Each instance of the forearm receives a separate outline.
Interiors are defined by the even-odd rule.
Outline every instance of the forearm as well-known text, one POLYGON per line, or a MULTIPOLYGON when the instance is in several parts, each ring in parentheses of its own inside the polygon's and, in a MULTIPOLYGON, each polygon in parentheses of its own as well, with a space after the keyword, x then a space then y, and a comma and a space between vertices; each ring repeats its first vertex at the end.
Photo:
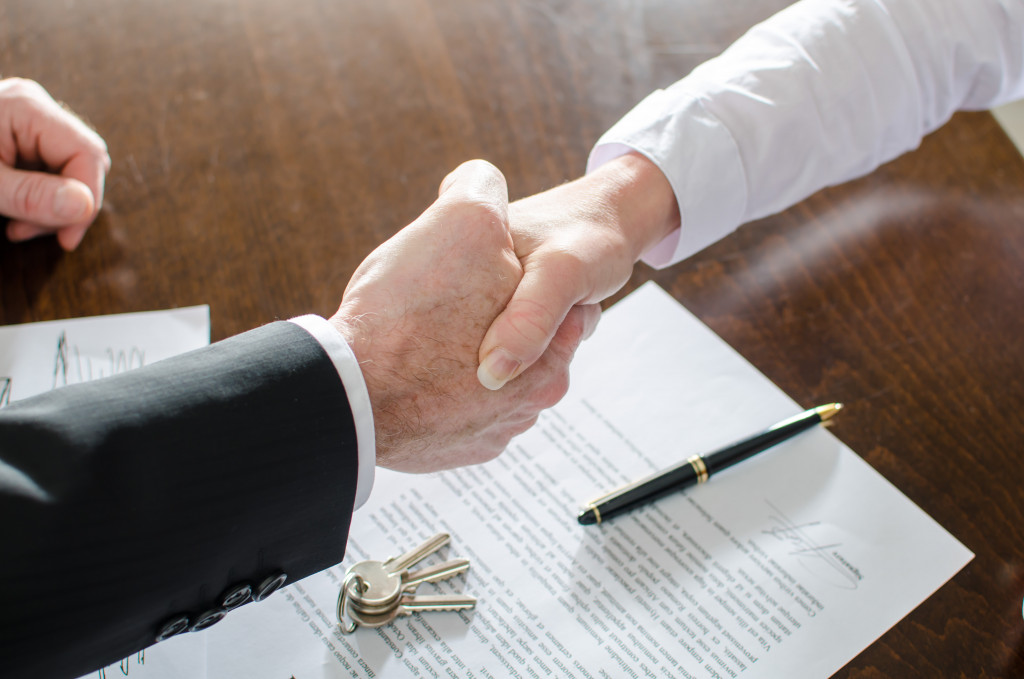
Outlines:
POLYGON ((0 568, 0 665, 12 676, 78 676, 153 643, 167 621, 185 615, 193 622, 220 605, 222 593, 244 582, 254 587, 281 572, 294 581, 341 560, 355 493, 355 433, 343 387, 317 342, 290 323, 278 323, 127 373, 50 392, 0 409, 0 501, 0 537, 5 549, 0 568), (62 640, 57 653, 51 642, 55 635, 62 640))
POLYGON ((804 0, 757 26, 726 51, 668 89, 653 93, 604 135, 592 155, 588 168, 593 170, 631 148, 654 160, 671 183, 680 209, 681 230, 644 257, 654 265, 666 265, 690 255, 734 230, 739 224, 782 210, 820 189, 856 177, 917 146, 924 135, 943 124, 957 109, 989 107, 1024 93, 1022 44, 1024 4, 1009 0, 804 0))
POLYGON ((595 171, 583 176, 563 188, 574 191, 572 209, 589 211, 592 223, 601 224, 617 233, 631 263, 639 260, 642 255, 679 227, 679 206, 672 187, 663 171, 651 160, 637 152, 628 152, 604 164, 595 171))

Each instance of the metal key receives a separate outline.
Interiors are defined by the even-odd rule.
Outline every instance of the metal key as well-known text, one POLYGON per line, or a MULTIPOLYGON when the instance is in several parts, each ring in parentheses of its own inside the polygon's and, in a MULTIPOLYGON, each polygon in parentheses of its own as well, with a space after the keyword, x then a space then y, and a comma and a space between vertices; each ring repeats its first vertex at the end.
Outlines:
POLYGON ((449 578, 468 570, 470 563, 465 559, 454 559, 434 566, 411 572, 391 573, 376 564, 380 562, 362 562, 353 566, 350 570, 362 576, 364 583, 370 583, 362 593, 349 593, 352 607, 365 613, 372 614, 384 612, 393 608, 401 595, 414 592, 417 586, 424 582, 434 582, 449 578))
POLYGON ((398 557, 392 557, 385 561, 383 565, 391 572, 400 572, 406 570, 411 566, 419 562, 440 549, 450 541, 450 535, 446 533, 438 533, 425 541, 420 545, 398 557))
MULTIPOLYGON (((377 627, 389 623, 383 619, 393 620, 396 614, 391 616, 403 603, 399 600, 402 595, 413 592, 419 584, 449 578, 468 569, 469 561, 465 559, 456 559, 409 573, 406 569, 435 552, 450 541, 449 534, 439 533, 405 554, 383 561, 363 561, 352 566, 348 571, 338 599, 337 614, 345 632, 352 632, 358 622, 357 613, 377 627), (344 617, 347 612, 355 623, 344 628, 344 617)), ((449 602, 464 609, 470 599, 475 603, 471 597, 457 597, 453 601, 443 598, 428 604, 436 606, 449 602)))
POLYGON ((377 614, 369 614, 350 609, 349 613, 355 625, 372 628, 385 626, 392 623, 396 618, 418 612, 439 611, 451 611, 469 609, 475 607, 476 601, 475 597, 456 595, 420 595, 416 596, 403 596, 396 606, 392 607, 388 612, 377 614))
POLYGON ((403 591, 411 591, 419 583, 430 580, 438 580, 453 576, 469 568, 468 560, 453 560, 437 566, 407 574, 406 569, 437 551, 450 541, 450 535, 440 532, 412 550, 400 556, 390 558, 384 562, 369 560, 356 563, 349 570, 347 574, 357 574, 361 577, 362 585, 358 592, 348 593, 354 605, 369 613, 391 609, 403 591))

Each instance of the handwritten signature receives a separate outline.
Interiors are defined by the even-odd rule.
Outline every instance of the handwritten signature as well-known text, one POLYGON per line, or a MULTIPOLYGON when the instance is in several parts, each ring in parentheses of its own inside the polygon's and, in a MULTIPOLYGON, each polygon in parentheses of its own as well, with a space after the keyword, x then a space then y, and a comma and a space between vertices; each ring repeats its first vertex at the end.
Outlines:
POLYGON ((838 541, 820 545, 811 535, 812 531, 820 533, 823 526, 819 520, 798 524, 793 521, 778 507, 770 501, 764 500, 773 512, 768 518, 772 523, 772 527, 762 530, 763 534, 770 536, 790 546, 789 555, 797 557, 804 567, 823 578, 829 583, 844 589, 857 589, 862 578, 859 572, 840 557, 837 551, 842 545, 838 541))
MULTIPOLYGON (((133 657, 130 656, 123 659, 116 667, 123 676, 129 676, 131 670, 133 657)), ((135 665, 140 666, 145 666, 145 648, 134 655, 135 665)), ((107 672, 108 668, 102 668, 97 671, 97 679, 108 679, 107 672)))
POLYGON ((116 351, 112 347, 106 350, 106 359, 97 361, 81 355, 78 346, 71 345, 67 338, 66 332, 62 331, 58 337, 53 372, 53 388, 77 382, 83 382, 98 378, 125 372, 145 365, 145 352, 137 347, 116 351))

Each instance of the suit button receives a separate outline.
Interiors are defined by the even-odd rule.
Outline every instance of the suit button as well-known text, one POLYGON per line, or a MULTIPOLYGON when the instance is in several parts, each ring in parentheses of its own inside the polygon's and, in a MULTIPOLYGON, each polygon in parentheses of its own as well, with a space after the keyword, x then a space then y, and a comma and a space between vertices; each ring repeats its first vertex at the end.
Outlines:
POLYGON ((193 624, 188 628, 190 632, 197 632, 209 628, 224 618, 227 614, 227 610, 223 608, 219 607, 204 612, 198 616, 193 624))
POLYGON ((253 593, 253 599, 258 602, 263 600, 268 597, 283 585, 287 578, 286 574, 282 573, 269 576, 257 585, 256 589, 253 593))
POLYGON ((165 622, 156 635, 156 641, 160 642, 186 631, 189 627, 190 621, 187 615, 181 614, 170 619, 165 622))
POLYGON ((225 609, 229 611, 246 603, 252 598, 252 588, 249 584, 243 583, 229 589, 222 594, 222 601, 221 606, 225 609))

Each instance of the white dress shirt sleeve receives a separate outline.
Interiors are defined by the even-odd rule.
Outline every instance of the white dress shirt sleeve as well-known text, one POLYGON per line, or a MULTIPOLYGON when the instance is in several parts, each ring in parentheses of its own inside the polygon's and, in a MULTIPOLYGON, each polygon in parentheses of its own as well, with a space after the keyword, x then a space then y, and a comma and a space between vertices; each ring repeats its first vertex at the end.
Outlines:
POLYGON ((361 369, 353 352, 341 334, 331 323, 317 315, 306 315, 288 320, 307 331, 321 344, 331 360, 341 379, 347 395, 355 424, 358 450, 358 469, 357 488, 353 510, 360 508, 368 498, 373 487, 376 457, 375 436, 371 403, 361 369))
POLYGON ((1024 3, 1020 0, 802 0, 753 28, 718 57, 703 64, 669 88, 652 93, 602 136, 588 160, 588 171, 632 149, 654 161, 668 177, 680 206, 681 228, 644 255, 645 262, 659 268, 681 260, 732 232, 741 224, 785 209, 820 189, 869 173, 881 164, 917 147, 924 136, 946 122, 956 110, 987 108, 1024 96, 1024 3))

